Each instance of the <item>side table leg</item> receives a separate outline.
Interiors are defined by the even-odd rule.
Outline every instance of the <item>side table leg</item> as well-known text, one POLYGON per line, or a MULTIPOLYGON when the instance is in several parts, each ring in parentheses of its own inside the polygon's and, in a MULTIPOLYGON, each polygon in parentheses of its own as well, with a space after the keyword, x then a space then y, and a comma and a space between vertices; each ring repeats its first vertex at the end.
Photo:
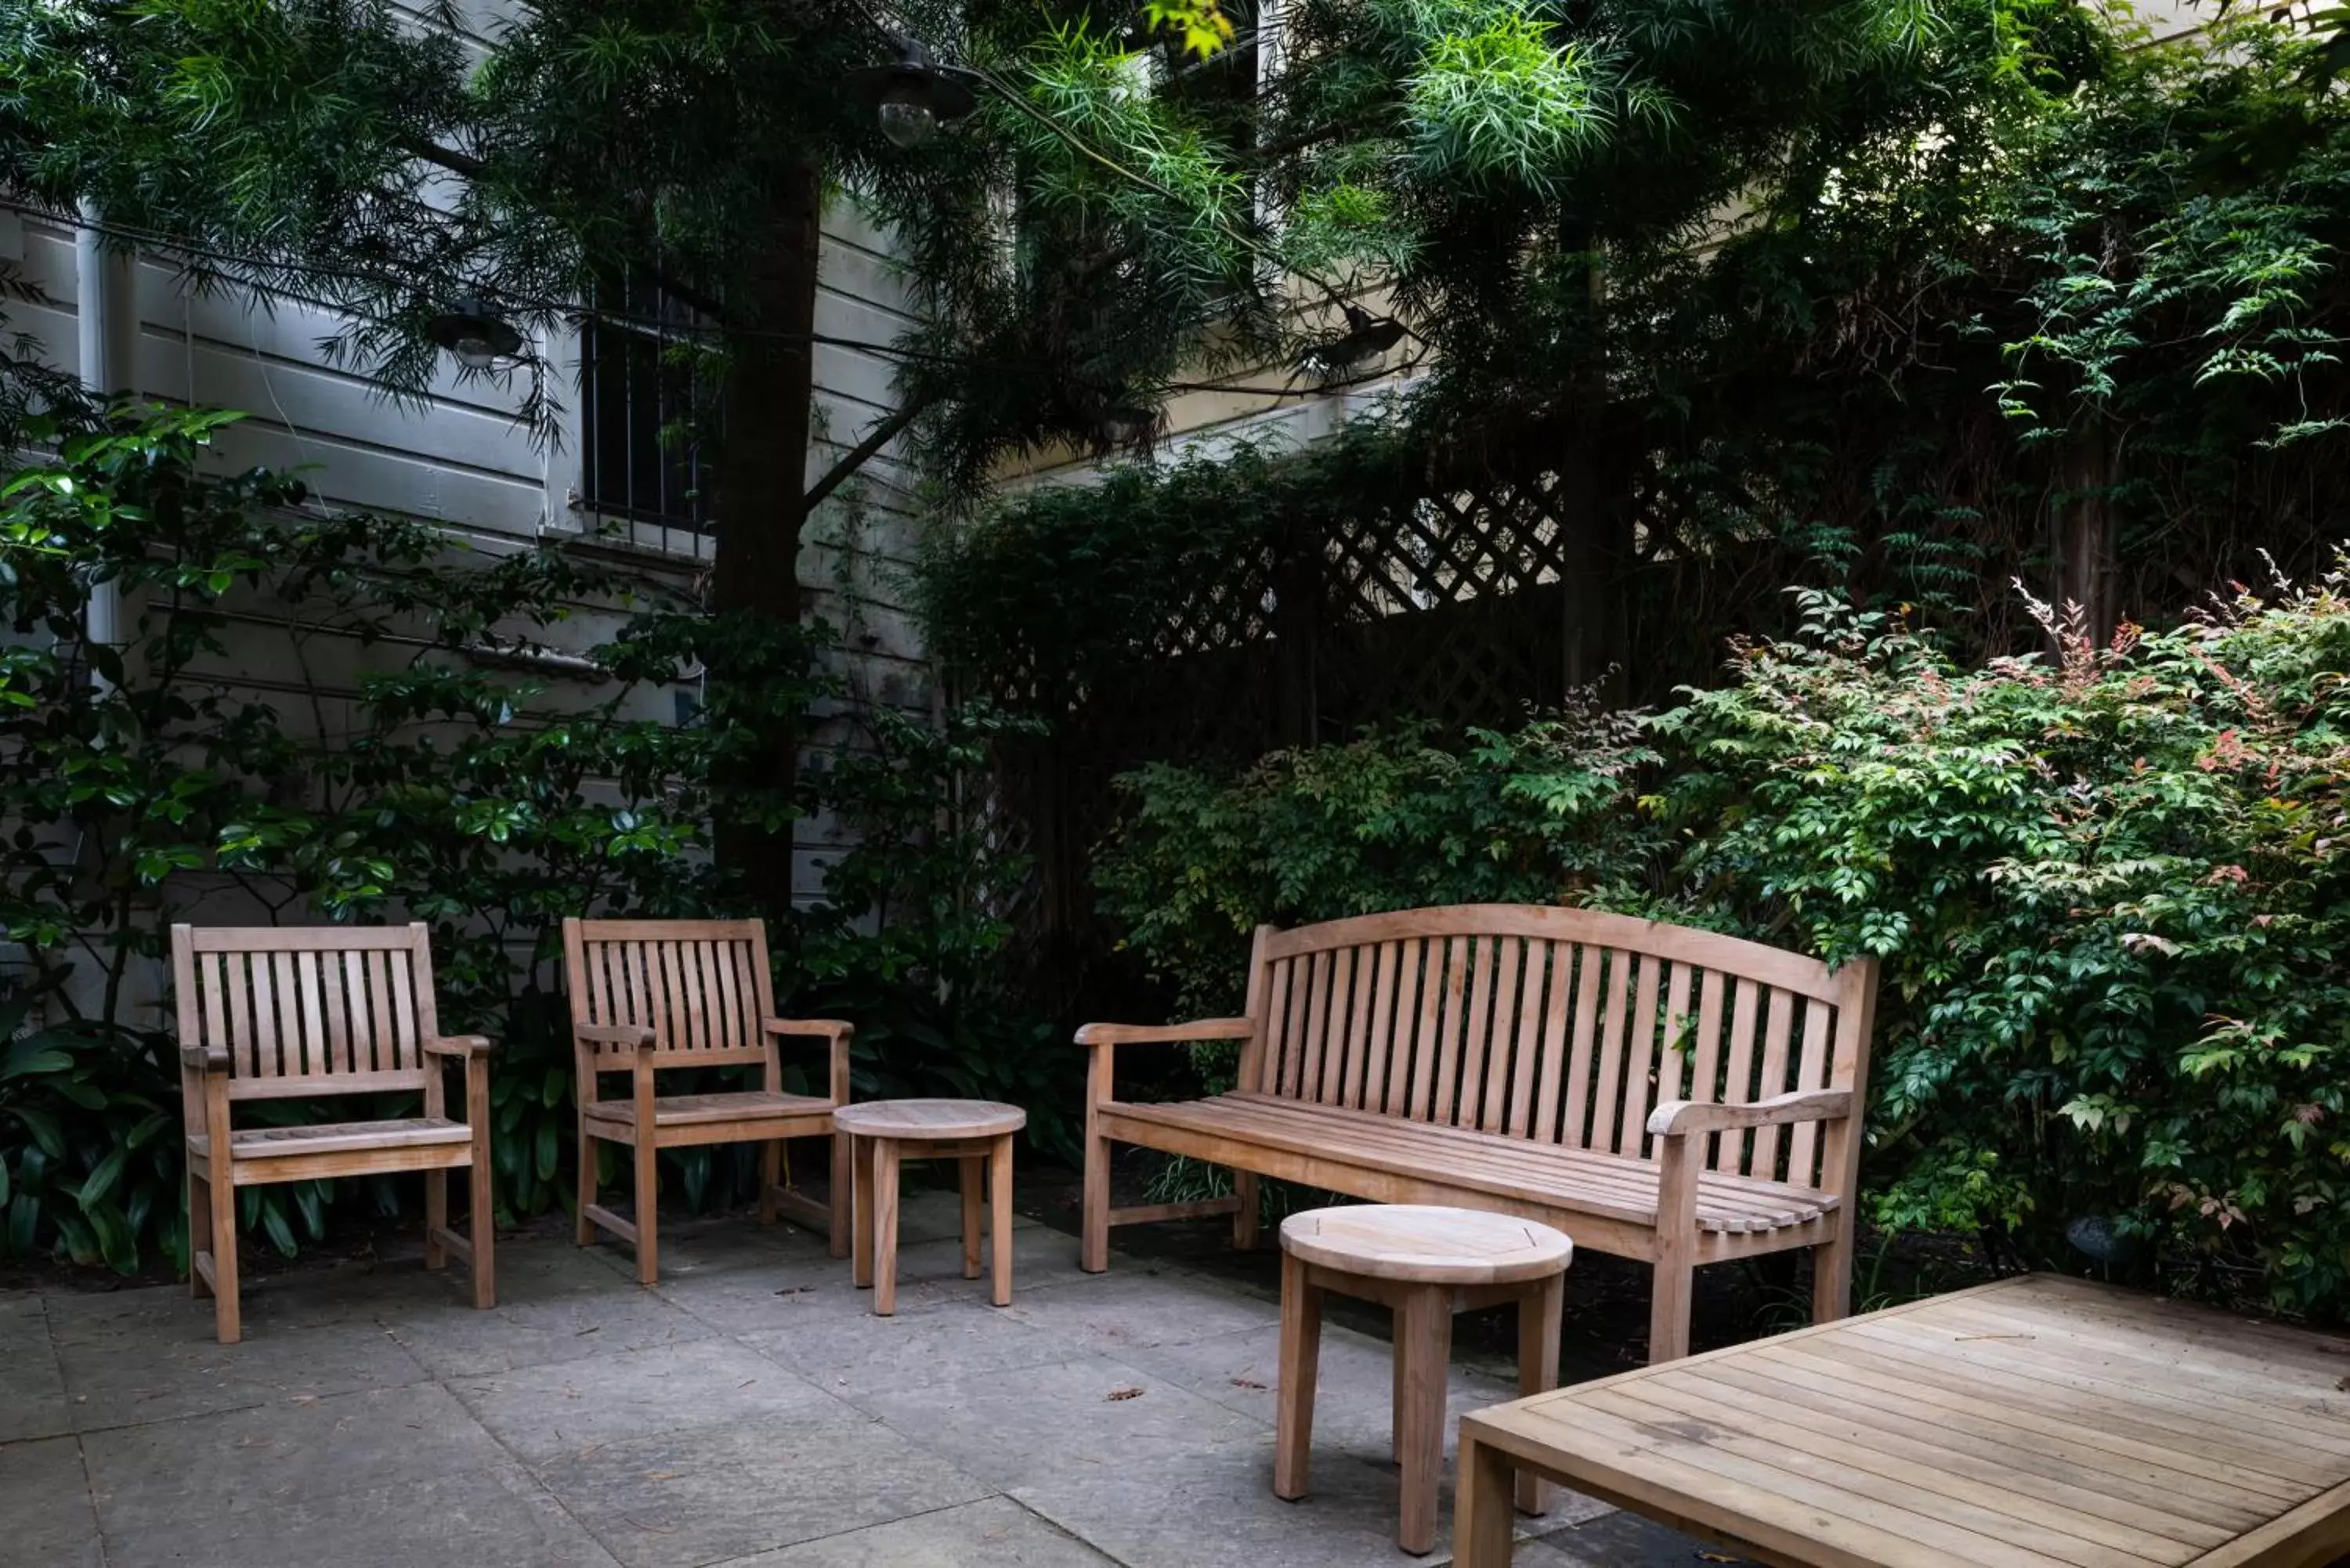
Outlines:
POLYGON ((962 1206, 962 1278, 977 1279, 981 1272, 982 1223, 982 1190, 985 1161, 983 1157, 962 1157, 958 1159, 962 1206))
POLYGON ((1504 1452, 1477 1439, 1465 1424, 1460 1446, 1456 1490, 1453 1568, 1509 1568, 1513 1551, 1510 1500, 1515 1467, 1504 1452))
MULTIPOLYGON (((1520 1396, 1523 1397, 1549 1391, 1556 1386, 1564 1293, 1564 1274, 1554 1274, 1522 1296, 1518 1303, 1520 1396)), ((1539 1515, 1549 1507, 1550 1487, 1532 1471, 1521 1471, 1517 1481, 1515 1501, 1520 1511, 1539 1515)))
POLYGON ((989 1157, 991 1189, 988 1201, 991 1230, 992 1273, 991 1301, 996 1307, 1008 1306, 1011 1303, 1013 1262, 1013 1137, 1005 1134, 995 1139, 989 1157))
POLYGON ((1308 1280, 1305 1265, 1294 1255, 1283 1253, 1279 1355, 1276 1397, 1276 1438, 1274 1490, 1277 1496, 1289 1501, 1302 1499, 1309 1490, 1310 1449, 1317 1377, 1322 1290, 1308 1280))
POLYGON ((878 1315, 893 1316, 896 1293, 896 1255, 898 1242, 899 1152, 896 1139, 878 1137, 869 1140, 873 1147, 873 1271, 875 1293, 872 1311, 878 1315))
POLYGON ((857 1289, 869 1288, 873 1283, 874 1227, 874 1139, 837 1134, 849 1137, 852 1177, 853 1216, 852 1279, 857 1289))
POLYGON ((1408 1552, 1423 1555, 1433 1549, 1437 1532, 1438 1490, 1440 1481, 1452 1318, 1451 1288, 1441 1285, 1419 1288, 1405 1297, 1399 1314, 1396 1355, 1402 1359, 1405 1391, 1400 1484, 1401 1506, 1398 1544, 1408 1552))

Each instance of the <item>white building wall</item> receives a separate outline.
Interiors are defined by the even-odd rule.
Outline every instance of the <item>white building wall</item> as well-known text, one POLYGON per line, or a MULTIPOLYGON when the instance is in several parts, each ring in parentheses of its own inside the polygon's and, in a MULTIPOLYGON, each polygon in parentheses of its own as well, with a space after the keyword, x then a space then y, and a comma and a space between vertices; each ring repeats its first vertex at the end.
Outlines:
MULTIPOLYGON (((155 400, 238 409, 249 416, 219 435, 219 461, 228 470, 260 464, 301 474, 320 508, 365 509, 435 521, 480 558, 549 542, 679 588, 689 588, 711 561, 710 537, 638 525, 618 529, 583 510, 577 337, 536 345, 566 411, 551 441, 517 421, 522 379, 460 379, 450 358, 421 400, 394 403, 375 382, 328 363, 319 346, 339 325, 335 312, 296 298, 191 290, 166 256, 143 254, 129 270, 136 335, 124 328, 134 391, 155 400)), ((816 751, 854 743, 858 710, 878 702, 928 714, 932 683, 902 576, 915 552, 915 479, 893 441, 811 518, 798 566, 808 613, 842 633, 838 671, 849 695, 826 713, 813 739, 816 751)), ((816 416, 808 443, 807 476, 819 477, 892 406, 892 361, 883 350, 911 320, 882 234, 844 201, 836 201, 823 234, 816 332, 877 346, 873 350, 824 345, 816 353, 816 416)), ((0 253, 47 301, 7 306, 7 328, 32 337, 47 363, 78 374, 76 232, 70 223, 0 213, 0 253)), ((226 677, 259 691, 303 690, 269 664, 284 658, 284 640, 263 618, 231 650, 244 656, 226 677)), ((830 824, 803 823, 793 893, 804 902, 819 892, 823 862, 845 846, 830 824)), ((347 704, 362 658, 355 644, 339 656, 323 648, 312 672, 332 713, 347 704)), ((620 622, 612 607, 586 605, 552 636, 581 650, 608 637, 620 622)), ((678 705, 671 692, 646 691, 641 716, 673 720, 678 705)), ((559 707, 567 694, 558 681, 544 701, 559 707)))

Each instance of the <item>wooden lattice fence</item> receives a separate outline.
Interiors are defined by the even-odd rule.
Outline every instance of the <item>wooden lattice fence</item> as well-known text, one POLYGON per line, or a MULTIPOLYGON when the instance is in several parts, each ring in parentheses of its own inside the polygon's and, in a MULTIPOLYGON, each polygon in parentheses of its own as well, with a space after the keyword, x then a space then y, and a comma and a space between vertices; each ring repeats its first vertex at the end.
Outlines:
MULTIPOLYGON (((1448 728, 1507 723, 1565 695, 1572 560, 1549 475, 1513 483, 1486 477, 1352 510, 1235 551, 1217 573, 1182 586, 1174 608, 1151 627, 1135 628, 1130 655, 1096 671, 1051 718, 1052 733, 1000 747, 991 806, 1003 844, 1033 857, 1037 874, 1013 917, 1035 974, 1063 987, 1099 955, 1087 878, 1088 854, 1117 819, 1116 775, 1154 760, 1236 766, 1280 747, 1344 739, 1369 724, 1419 718, 1448 728)), ((1045 684, 1024 669, 993 694, 1017 708, 1045 684)))

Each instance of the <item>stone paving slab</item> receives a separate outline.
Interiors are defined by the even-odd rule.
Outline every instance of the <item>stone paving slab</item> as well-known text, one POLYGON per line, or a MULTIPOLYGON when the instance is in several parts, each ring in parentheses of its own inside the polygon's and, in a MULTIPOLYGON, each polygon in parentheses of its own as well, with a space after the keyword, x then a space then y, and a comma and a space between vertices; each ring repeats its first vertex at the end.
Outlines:
MULTIPOLYGON (((179 1288, 0 1296, 0 1568, 401 1568, 421 1563, 529 1568, 1291 1568, 1409 1562, 1395 1552, 1396 1478, 1386 1456, 1389 1363, 1385 1342, 1336 1324, 1326 1327, 1311 1497, 1290 1505, 1269 1492, 1277 1303, 1182 1267, 1118 1256, 1107 1276, 1077 1272, 1073 1238, 1024 1221, 1015 1234, 1014 1305, 997 1311, 961 1272, 954 1194, 913 1193, 899 1314, 879 1320, 816 1235, 737 1220, 681 1222, 664 1233, 661 1282, 638 1287, 625 1249, 502 1239, 499 1309, 472 1312, 459 1268, 434 1274, 399 1256, 273 1277, 249 1297, 245 1343, 216 1345, 208 1307, 179 1288)), ((1519 1546, 1521 1568, 1685 1568, 1696 1543, 1570 1495, 1519 1546)), ((1455 1366, 1455 1410, 1509 1395, 1489 1368, 1455 1366)))

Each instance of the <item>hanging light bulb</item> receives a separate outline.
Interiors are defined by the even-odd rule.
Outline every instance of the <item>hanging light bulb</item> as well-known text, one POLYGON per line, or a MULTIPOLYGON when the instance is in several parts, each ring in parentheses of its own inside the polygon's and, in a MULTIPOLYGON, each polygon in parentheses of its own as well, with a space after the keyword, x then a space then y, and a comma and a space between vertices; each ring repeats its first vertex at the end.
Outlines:
POLYGON ((469 294, 457 296, 447 309, 436 314, 427 325, 427 336, 437 345, 449 350, 466 369, 483 372, 495 368, 500 361, 515 357, 522 346, 521 335, 480 296, 469 294))
POLYGON ((883 135, 895 146, 910 150, 931 139, 939 125, 962 119, 976 109, 976 99, 967 86, 947 68, 935 65, 920 41, 908 36, 898 40, 899 57, 890 64, 858 69, 844 78, 849 94, 872 107, 883 135))

